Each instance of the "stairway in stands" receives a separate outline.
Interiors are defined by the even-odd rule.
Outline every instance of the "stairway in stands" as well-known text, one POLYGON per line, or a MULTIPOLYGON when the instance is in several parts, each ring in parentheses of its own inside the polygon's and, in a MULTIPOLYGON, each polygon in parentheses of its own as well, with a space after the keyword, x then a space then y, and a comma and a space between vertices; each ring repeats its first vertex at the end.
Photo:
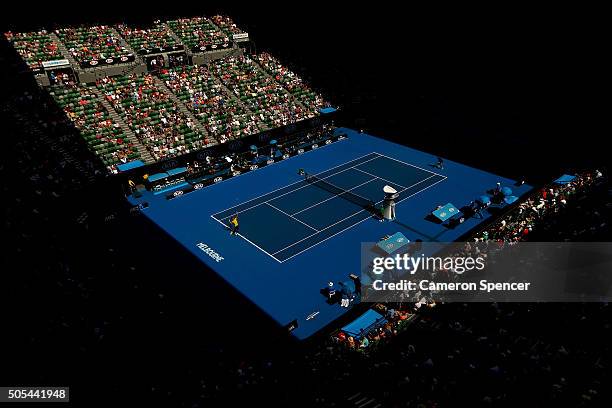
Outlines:
MULTIPOLYGON (((211 77, 216 84, 220 85, 222 89, 228 98, 237 103, 246 112, 250 115, 254 115, 254 114, 247 105, 242 102, 217 76, 210 73, 211 77)), ((263 126, 259 126, 261 131, 268 130, 268 128, 263 126)))
POLYGON ((269 78, 274 82, 280 85, 283 90, 284 94, 288 95, 294 102, 299 105, 302 109, 307 110, 307 108, 292 94, 285 88, 285 86, 266 70, 259 62, 254 59, 253 60, 253 61, 257 67, 263 74, 269 78))
POLYGON ((143 72, 142 69, 141 64, 144 64, 144 62, 141 57, 141 56, 136 53, 125 39, 115 28, 111 28, 111 30, 114 35, 119 41, 119 43, 135 56, 135 61, 124 64, 120 64, 125 68, 121 71, 121 75, 128 76, 135 73, 138 74, 143 72))
POLYGON ((382 408, 381 402, 380 404, 373 398, 368 397, 361 392, 357 392, 346 399, 347 404, 346 405, 347 407, 360 408, 382 408))
POLYGON ((80 65, 75 59, 65 45, 60 39, 53 31, 49 35, 56 44, 57 44, 60 51, 66 60, 67 59, 72 67, 80 67, 80 65))
POLYGON ((20 113, 13 109, 13 114, 16 121, 22 128, 27 129, 41 141, 51 150, 57 152, 63 160, 70 164, 87 178, 88 183, 93 184, 96 180, 94 174, 94 170, 90 168, 86 168, 80 160, 75 159, 73 154, 64 148, 64 146, 56 140, 50 137, 47 132, 41 129, 40 126, 27 119, 20 113))
POLYGON ((210 142, 206 145, 199 148, 204 148, 219 144, 213 137, 210 137, 208 133, 204 128, 201 123, 198 119, 185 105, 165 84, 159 77, 153 75, 157 87, 164 92, 169 95, 170 99, 178 106, 182 113, 191 118, 196 127, 196 130, 206 137, 210 142))
MULTIPOLYGON (((170 27, 165 21, 164 23, 160 24, 166 29, 167 29, 169 34, 176 42, 178 44, 184 45, 181 39, 170 27)), ((184 51, 190 56, 191 55, 191 51, 186 45, 184 51)))
POLYGON ((113 121, 121 126, 122 131, 126 134, 128 140, 135 146, 139 153, 142 161, 146 164, 150 164, 155 162, 154 158, 149 151, 138 139, 135 134, 129 126, 124 122, 122 117, 120 116, 103 95, 99 95, 98 99, 107 110, 109 113, 113 121))
POLYGON ((128 51, 136 57, 136 60, 139 60, 140 58, 137 53, 133 50, 129 44, 120 34, 116 29, 111 27, 110 29, 113 34, 118 40, 121 46, 125 47, 128 51))

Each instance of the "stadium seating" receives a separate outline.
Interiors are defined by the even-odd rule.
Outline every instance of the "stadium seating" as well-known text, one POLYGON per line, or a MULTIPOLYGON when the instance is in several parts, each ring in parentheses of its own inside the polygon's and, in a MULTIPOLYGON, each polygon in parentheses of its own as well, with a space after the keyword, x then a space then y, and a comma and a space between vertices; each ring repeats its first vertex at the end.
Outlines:
POLYGON ((309 110, 309 117, 316 115, 319 109, 325 105, 322 97, 316 93, 303 83, 302 79, 293 72, 281 65, 279 61, 271 55, 267 53, 264 53, 254 56, 254 59, 270 74, 288 90, 292 96, 309 110))
POLYGON ((111 172, 116 172, 116 165, 138 159, 140 155, 134 145, 128 141, 126 136, 119 124, 115 122, 102 104, 98 101, 94 89, 82 86, 74 87, 56 86, 51 89, 50 93, 69 118, 78 129, 92 151, 96 153, 111 172))
POLYGON ((250 56, 241 56, 239 57, 230 57, 222 60, 218 60, 211 63, 211 69, 236 96, 253 113, 257 116, 259 121, 267 128, 274 128, 287 125, 313 116, 290 95, 282 86, 260 68, 250 56))
POLYGON ((125 56, 130 54, 129 50, 123 46, 112 28, 108 26, 95 26, 89 27, 67 28, 56 30, 56 34, 68 49, 77 62, 82 64, 87 63, 93 60, 102 60, 108 58, 115 58, 125 56))
MULTIPOLYGON (((222 143, 270 129, 287 125, 318 115, 316 107, 323 105, 322 99, 307 88, 295 74, 285 70, 270 57, 255 57, 272 74, 275 68, 284 74, 273 78, 250 56, 225 58, 214 62, 209 66, 185 66, 161 71, 159 76, 166 86, 158 86, 152 74, 106 77, 97 82, 97 87, 155 159, 160 160, 190 152, 208 145, 213 141, 222 143), (203 134, 185 108, 192 112, 208 135, 203 134), (170 91, 185 105, 180 107, 170 93, 170 91)), ((99 131, 105 124, 118 133, 121 128, 109 118, 109 122, 102 121, 109 113, 95 101, 95 90, 85 87, 67 88, 64 95, 59 87, 53 87, 53 95, 70 117, 75 112, 70 103, 78 105, 82 111, 88 103, 95 107, 92 116, 104 123, 79 123, 77 127, 83 130, 85 138, 90 142, 92 135, 100 137, 99 131)), ((113 172, 115 164, 135 157, 136 151, 131 144, 126 151, 116 145, 123 144, 126 135, 119 135, 113 140, 101 139, 115 146, 107 146, 101 151, 97 143, 91 144, 113 172)))
POLYGON ((42 62, 62 59, 63 57, 57 45, 45 30, 35 32, 17 33, 9 32, 5 33, 6 40, 10 41, 21 57, 31 69, 36 70, 42 68, 42 62))
POLYGON ((222 143, 235 138, 259 132, 254 115, 248 114, 243 105, 225 91, 220 83, 216 82, 207 68, 202 66, 185 66, 162 72, 160 76, 165 82, 169 89, 175 93, 199 119, 205 127, 208 133, 222 143))
MULTIPOLYGON (((205 65, 182 66, 170 68, 158 67, 150 74, 135 74, 145 66, 134 53, 142 55, 186 47, 188 54, 232 47, 234 35, 245 34, 228 16, 216 15, 209 19, 202 17, 176 19, 168 22, 157 22, 142 29, 128 25, 58 28, 52 34, 45 31, 18 34, 9 32, 4 35, 32 69, 40 69, 43 61, 67 58, 73 70, 49 71, 52 95, 111 171, 115 171, 115 165, 134 157, 145 148, 150 152, 142 160, 157 161, 191 152, 218 143, 222 143, 290 125, 315 117, 326 103, 294 73, 269 54, 254 55, 224 56, 220 53, 210 53, 205 65), (138 68, 130 71, 106 67, 134 60, 138 68), (95 87, 74 84, 79 81, 93 81, 99 77, 95 87), (96 66, 100 68, 95 75, 88 71, 84 74, 78 70, 96 66), (87 111, 86 121, 76 117, 87 111), (64 90, 54 85, 67 85, 64 90), (129 138, 121 133, 122 129, 128 133, 129 138), (127 143, 128 139, 141 150, 127 143), (133 72, 128 76, 118 73, 133 72)), ((236 41, 249 41, 244 35, 236 41)))
POLYGON ((578 174, 574 179, 566 184, 560 184, 552 183, 532 194, 521 202, 514 210, 500 218, 472 238, 477 242, 497 241, 502 242, 512 242, 529 241, 533 231, 547 224, 543 221, 553 216, 566 207, 568 202, 580 191, 590 187, 598 181, 602 176, 601 172, 597 171, 578 174))
POLYGON ((145 54, 155 50, 170 48, 179 45, 175 38, 171 35, 170 31, 165 25, 157 24, 147 29, 132 28, 125 25, 121 25, 117 26, 119 33, 123 36, 134 51, 140 54, 145 54))
POLYGON ((217 26, 227 35, 231 38, 235 34, 243 34, 244 31, 237 27, 237 26, 230 17, 226 16, 218 15, 214 15, 211 19, 214 23, 217 26))
POLYGON ((182 42, 190 49, 211 50, 218 48, 227 48, 231 43, 229 37, 218 28, 208 19, 203 17, 197 17, 193 18, 186 18, 169 21, 168 24, 173 31, 178 35, 182 42))
POLYGON ((191 118, 184 114, 166 91, 158 88, 152 75, 147 74, 143 76, 136 75, 107 77, 97 82, 98 89, 104 92, 107 99, 134 132, 143 145, 147 148, 156 160, 179 155, 201 147, 210 142, 197 129, 191 118))

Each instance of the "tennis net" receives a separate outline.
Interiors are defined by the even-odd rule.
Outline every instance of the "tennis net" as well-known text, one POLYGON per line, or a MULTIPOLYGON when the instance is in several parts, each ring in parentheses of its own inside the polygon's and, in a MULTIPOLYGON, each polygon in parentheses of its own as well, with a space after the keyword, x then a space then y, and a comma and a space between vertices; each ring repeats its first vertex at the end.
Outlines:
POLYGON ((375 211, 375 202, 369 199, 339 187, 325 180, 314 175, 305 174, 305 178, 306 182, 327 191, 362 207, 363 208, 373 212, 375 211))

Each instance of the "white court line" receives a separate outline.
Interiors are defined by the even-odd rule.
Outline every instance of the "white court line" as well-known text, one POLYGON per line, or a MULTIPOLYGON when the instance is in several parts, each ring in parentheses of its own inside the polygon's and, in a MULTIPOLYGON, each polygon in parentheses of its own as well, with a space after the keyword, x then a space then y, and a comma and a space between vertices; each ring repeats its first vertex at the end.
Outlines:
MULTIPOLYGON (((270 199, 246 208, 234 213, 235 214, 239 214, 262 205, 266 204, 279 198, 287 195, 306 187, 310 186, 312 184, 305 184, 305 185, 292 190, 286 193, 281 194, 274 197, 270 199)), ((352 167, 339 171, 329 176, 320 179, 323 180, 332 177, 336 175, 341 174, 346 171, 352 169, 352 167)), ((239 205, 232 207, 229 209, 221 211, 213 215, 215 215, 227 211, 233 208, 238 207, 243 204, 239 204, 239 205)), ((223 217, 225 218, 232 217, 231 216, 223 217)), ((262 195, 265 196, 266 194, 262 195)), ((292 183, 295 184, 297 183, 292 183)))
MULTIPOLYGON (((331 228, 331 227, 340 223, 364 211, 363 209, 360 210, 332 224, 326 227, 319 231, 320 232, 324 231, 327 229, 331 228)), ((288 246, 277 251, 273 254, 277 254, 297 244, 318 234, 319 233, 315 233, 305 237, 289 245, 288 246)), ((375 203, 376 205, 384 200, 381 200, 375 203)), ((404 191, 406 190, 401 190, 404 191)), ((353 224, 356 225, 358 224, 353 224)))
MULTIPOLYGON (((255 200, 275 192, 299 183, 303 183, 305 181, 303 179, 290 184, 289 184, 266 193, 260 195, 235 206, 219 211, 211 216, 216 219, 214 216, 255 200)), ((378 155, 361 163, 357 164, 358 165, 365 163, 380 157, 381 155, 375 152, 372 152, 357 158, 328 169, 318 173, 314 175, 316 176, 326 172, 342 166, 352 162, 357 161, 363 158, 373 154, 378 155)), ((310 184, 307 184, 303 186, 283 194, 270 199, 270 201, 274 199, 278 198, 291 193, 305 187, 310 184)), ((341 173, 352 168, 353 167, 348 168, 323 178, 324 179, 328 178, 341 173)), ((243 212, 262 204, 266 203, 264 202, 258 204, 241 211, 239 212, 243 212)))
MULTIPOLYGON (((288 187, 305 181, 302 179, 297 181, 283 186, 253 198, 242 203, 224 210, 219 211, 212 215, 216 215, 240 206, 244 204, 248 203, 257 199, 288 187)), ((320 172, 314 175, 318 175, 337 168, 347 164, 354 161, 357 161, 371 155, 375 154, 377 156, 367 160, 362 163, 376 159, 382 155, 374 152, 363 155, 357 158, 341 164, 320 172)), ((293 157, 298 157, 297 155, 293 157)), ((291 191, 296 191, 295 189, 291 191)))
MULTIPOLYGON (((327 201, 337 198, 343 194, 338 194, 340 195, 335 195, 324 200, 316 203, 299 211, 295 213, 292 215, 296 215, 302 212, 319 205, 327 201)), ((354 187, 350 189, 344 190, 346 191, 350 191, 364 185, 369 183, 379 178, 376 177, 374 178, 369 180, 354 187)), ((352 169, 354 168, 349 168, 352 169)))
POLYGON ((268 202, 265 203, 265 204, 282 213, 293 219, 306 226, 315 231, 320 232, 319 230, 309 225, 290 214, 276 207, 268 202))
POLYGON ((378 154, 383 157, 390 159, 409 166, 414 167, 427 172, 437 175, 441 177, 448 178, 445 176, 434 172, 406 162, 387 156, 383 154, 377 153, 378 154))
MULTIPOLYGON (((399 184, 398 183, 387 180, 378 176, 376 176, 368 172, 362 170, 356 167, 353 167, 353 169, 377 178, 386 182, 389 183, 396 185, 405 189, 410 188, 399 184)), ((429 178, 433 177, 434 176, 430 176, 429 178)), ((427 179, 422 180, 423 181, 427 179)))
MULTIPOLYGON (((317 175, 321 174, 371 155, 377 156, 369 159, 343 170, 322 178, 326 179, 351 169, 357 170, 388 182, 390 182, 355 167, 381 157, 387 158, 409 166, 414 167, 432 174, 432 176, 422 180, 405 189, 400 191, 400 193, 409 189, 425 181, 430 179, 435 175, 442 177, 442 179, 413 194, 398 201, 399 203, 447 179, 447 177, 411 164, 384 155, 377 152, 373 152, 315 174, 317 175)), ((287 249, 341 222, 358 214, 365 210, 361 210, 321 230, 317 230, 290 215, 265 201, 241 211, 243 212, 263 204, 267 204, 281 212, 293 218, 312 229, 319 232, 310 235, 272 254, 269 253, 242 235, 237 234, 256 247, 280 263, 282 263, 331 238, 355 226, 368 219, 370 217, 351 225, 336 233, 293 255, 282 261, 273 256, 287 249)), ((236 206, 215 213, 210 216, 226 228, 226 225, 220 220, 215 217, 215 215, 222 213, 277 191, 304 181, 300 180, 284 186, 244 202, 236 206)), ((296 191, 309 185, 307 184, 296 189, 270 199, 270 201, 296 191)), ((382 200, 376 203, 377 204, 383 201, 382 200)), ((375 179, 367 181, 370 182, 375 179)), ((398 185, 397 183, 392 183, 398 185)))
MULTIPOLYGON (((423 179, 409 187, 404 186, 397 183, 382 178, 370 173, 361 170, 354 166, 330 176, 326 177, 327 178, 334 176, 348 170, 356 170, 366 174, 374 178, 358 185, 350 189, 345 190, 350 191, 366 184, 375 180, 382 180, 388 183, 390 183, 404 188, 399 192, 402 192, 415 186, 435 176, 435 174, 424 179, 423 179)), ((292 214, 295 215, 321 204, 332 199, 336 198, 338 196, 332 196, 332 197, 316 203, 297 212, 292 214)))
MULTIPOLYGON (((360 213, 365 210, 362 209, 346 217, 341 220, 334 223, 326 227, 319 231, 319 233, 339 223, 360 213)), ((293 243, 284 248, 280 249, 273 254, 277 254, 303 241, 316 235, 316 233, 305 237, 296 242, 293 243)), ((405 188, 398 193, 401 193, 425 181, 430 179, 436 175, 433 175, 429 177, 418 182, 414 184, 410 187, 403 187, 405 188)), ((380 200, 374 204, 378 204, 385 200, 380 200)), ((425 190, 426 188, 413 194, 413 195, 425 190)), ((405 198, 397 202, 398 203, 404 200, 405 198)), ((412 196, 407 197, 408 198, 412 196)), ((372 181, 374 180, 369 180, 372 181)), ((438 183, 433 183, 436 184, 438 183)), ((349 228, 351 227, 346 227, 349 228)))
MULTIPOLYGON (((241 234, 236 232, 236 236, 237 235, 266 254, 276 260, 277 262, 282 263, 282 262, 273 255, 268 252, 247 238, 241 234)), ((222 225, 227 228, 228 226, 224 224, 221 220, 218 220, 217 218, 210 216, 222 225)))
POLYGON ((401 186, 404 187, 404 190, 401 190, 400 193, 407 190, 412 188, 432 178, 436 176, 437 175, 434 175, 430 176, 417 182, 411 186, 409 187, 407 187, 401 186))
MULTIPOLYGON (((368 217, 363 220, 351 225, 336 233, 319 241, 313 245, 279 262, 283 263, 296 256, 310 249, 331 238, 369 219, 371 217, 368 217)), ((420 193, 433 186, 447 179, 446 177, 417 192, 399 200, 396 204, 401 202, 415 195, 420 193)), ((274 254, 277 254, 287 248, 284 248, 283 250, 275 252, 274 254)), ((349 218, 359 213, 359 212, 354 214, 346 218, 349 218)))
MULTIPOLYGON (((308 153, 310 153, 319 150, 317 149, 312 149, 303 152, 294 156, 291 156, 286 159, 282 159, 282 160, 274 164, 284 162, 290 159, 302 156, 308 153)), ((263 169, 263 167, 259 167, 256 169, 243 172, 236 176, 233 176, 230 178, 223 181, 228 181, 239 177, 250 173, 257 170, 263 169)), ((348 140, 348 137, 344 137, 346 138, 336 140, 329 145, 333 145, 335 143, 340 142, 344 140, 348 140)), ((368 155, 365 155, 361 157, 364 157, 368 155)), ((355 159, 353 160, 358 160, 359 158, 355 159)), ((197 191, 204 190, 202 189, 201 189, 197 191)), ((275 189, 271 192, 276 191, 275 189)), ((330 146, 328 145, 323 145, 326 146, 330 146)), ((287 185, 288 186, 292 184, 287 185)), ((322 147, 324 146, 319 146, 322 147)), ((296 183, 291 183, 294 184, 296 183)), ((219 211, 222 212, 224 211, 219 211)))

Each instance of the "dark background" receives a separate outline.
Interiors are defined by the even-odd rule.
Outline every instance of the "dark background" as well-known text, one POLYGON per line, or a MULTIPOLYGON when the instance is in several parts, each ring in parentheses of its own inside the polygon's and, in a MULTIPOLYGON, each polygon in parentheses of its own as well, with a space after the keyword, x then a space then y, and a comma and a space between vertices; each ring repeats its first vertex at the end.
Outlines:
MULTIPOLYGON (((376 3, 366 8, 360 4, 282 3, 213 6, 173 4, 90 2, 17 3, 1 13, 0 30, 24 31, 59 25, 126 22, 142 25, 159 18, 227 13, 250 34, 258 51, 267 50, 297 71, 344 112, 345 125, 511 178, 525 177, 534 184, 545 183, 576 168, 604 168, 609 154, 607 126, 602 125, 608 110, 605 68, 609 46, 597 11, 520 8, 426 9, 376 3)), ((114 210, 99 195, 75 193, 54 201, 33 192, 28 180, 10 176, 12 190, 3 190, 11 209, 2 214, 11 222, 1 254, 4 273, 0 288, 6 289, 3 324, 9 352, 0 372, 1 384, 71 384, 75 400, 116 405, 118 399, 140 402, 184 395, 197 399, 203 384, 211 384, 241 362, 286 345, 277 326, 212 273, 208 274, 177 244, 143 219, 118 219, 109 223, 99 221, 114 210), (83 213, 89 214, 87 230, 78 220, 83 213), (142 256, 143 252, 164 254, 160 258, 142 256)), ((558 306, 545 304, 537 318, 528 316, 517 325, 528 335, 567 340, 574 334, 578 343, 588 340, 605 342, 605 338, 569 330, 552 317, 558 306)), ((17 173, 16 156, 8 147, 1 151, 3 171, 17 173)), ((279 369, 279 378, 295 378, 295 390, 315 394, 300 383, 300 374, 279 369)), ((22 90, 12 76, 2 78, 3 94, 22 90)), ((5 122, 13 142, 21 134, 5 122)), ((290 343, 288 355, 300 348, 290 343)), ((425 338, 423 344, 433 344, 436 338, 425 338)), ((218 397, 222 403, 231 391, 218 397)))

